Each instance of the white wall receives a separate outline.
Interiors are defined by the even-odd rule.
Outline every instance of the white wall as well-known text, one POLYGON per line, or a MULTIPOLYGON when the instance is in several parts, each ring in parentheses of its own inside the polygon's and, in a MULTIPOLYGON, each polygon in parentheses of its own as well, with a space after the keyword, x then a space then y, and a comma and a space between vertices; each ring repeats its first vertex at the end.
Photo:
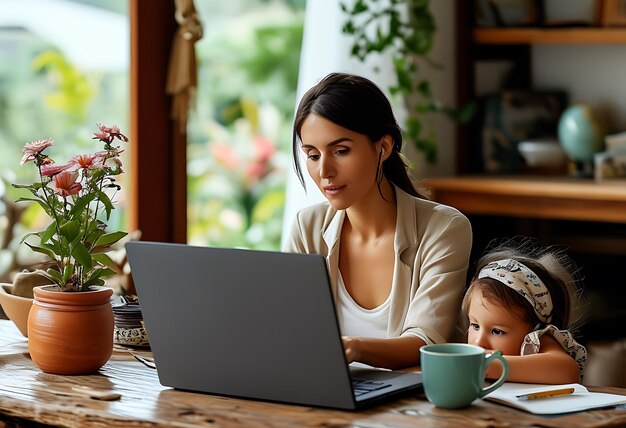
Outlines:
MULTIPOLYGON (((455 72, 456 66, 455 38, 456 33, 454 0, 437 0, 429 2, 435 18, 437 29, 431 57, 435 63, 440 64, 442 68, 431 68, 427 66, 422 67, 423 75, 430 81, 435 98, 445 105, 455 106, 456 80, 455 72)), ((455 173, 456 157, 455 143, 456 139, 456 123, 441 114, 433 114, 429 119, 435 123, 435 135, 438 147, 439 158, 436 165, 431 165, 424 161, 422 155, 409 145, 405 144, 405 155, 415 163, 411 174, 416 178, 424 178, 443 175, 450 175, 455 173)))
POLYGON ((609 133, 620 131, 626 131, 626 44, 622 45, 540 45, 532 47, 533 80, 536 88, 564 88, 569 94, 570 103, 581 102, 586 102, 596 109, 606 120, 609 133))

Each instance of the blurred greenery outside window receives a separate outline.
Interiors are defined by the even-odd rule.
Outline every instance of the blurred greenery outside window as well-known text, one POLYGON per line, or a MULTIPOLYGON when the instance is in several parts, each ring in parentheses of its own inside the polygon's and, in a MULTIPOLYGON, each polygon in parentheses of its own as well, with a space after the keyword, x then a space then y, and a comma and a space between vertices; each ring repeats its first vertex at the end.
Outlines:
POLYGON ((305 0, 231 0, 224 2, 196 0, 195 5, 204 26, 204 36, 196 45, 199 68, 196 108, 192 113, 188 129, 188 242, 192 244, 277 250, 280 244, 287 172, 291 165, 291 129, 295 105, 299 61, 303 30, 305 0))
MULTIPOLYGON (((19 166, 24 143, 45 138, 53 138, 56 144, 47 151, 57 164, 64 164, 71 156, 101 150, 100 145, 91 138, 97 129, 96 123, 117 124, 125 133, 129 133, 129 28, 127 0, 5 0, 0 18, 0 153, 0 276, 0 280, 7 282, 9 271, 31 266, 38 261, 35 253, 20 243, 21 237, 31 230, 42 230, 48 218, 37 204, 15 203, 16 198, 27 195, 11 187, 11 183, 29 183, 37 177, 37 170, 31 163, 19 166)), ((115 197, 116 208, 107 224, 112 230, 126 229, 126 194, 130 181, 127 173, 119 177, 122 189, 115 197)), ((126 146, 122 160, 128 172, 130 146, 126 146)))

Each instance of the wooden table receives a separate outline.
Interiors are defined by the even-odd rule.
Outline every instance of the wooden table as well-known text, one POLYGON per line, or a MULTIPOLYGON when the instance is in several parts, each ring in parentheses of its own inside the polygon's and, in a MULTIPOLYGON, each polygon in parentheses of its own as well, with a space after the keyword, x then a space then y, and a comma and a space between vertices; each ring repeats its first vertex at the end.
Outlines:
MULTIPOLYGON (((1 320, 0 325, 0 426, 38 426, 42 424, 67 427, 245 427, 360 427, 366 428, 431 426, 436 427, 522 427, 527 426, 566 427, 626 426, 626 409, 621 408, 590 411, 553 418, 540 417, 478 399, 471 407, 460 410, 444 410, 435 408, 420 395, 363 411, 349 412, 230 398, 179 391, 164 387, 159 384, 156 371, 137 361, 127 351, 116 351, 110 361, 96 375, 82 376, 59 376, 42 373, 31 361, 27 352, 27 342, 9 321, 1 320), (73 392, 73 386, 87 386, 104 391, 113 391, 121 394, 120 400, 106 401, 91 399, 73 392), (11 421, 4 425, 2 421, 11 421)), ((602 388, 607 392, 626 394, 626 389, 602 388)))
POLYGON ((458 176, 427 179, 420 185, 431 190, 431 199, 454 207, 466 214, 489 215, 529 218, 626 223, 626 180, 597 182, 593 180, 563 177, 517 176, 458 176))

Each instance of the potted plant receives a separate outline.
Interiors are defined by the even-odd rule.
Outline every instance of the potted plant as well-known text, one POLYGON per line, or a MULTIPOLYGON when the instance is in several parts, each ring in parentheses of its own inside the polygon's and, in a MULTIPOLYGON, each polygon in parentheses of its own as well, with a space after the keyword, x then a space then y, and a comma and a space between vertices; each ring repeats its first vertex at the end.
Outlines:
POLYGON ((28 317, 29 351, 32 359, 44 372, 60 374, 83 374, 97 371, 111 356, 113 344, 113 314, 110 301, 113 290, 104 286, 104 278, 117 273, 118 266, 107 254, 111 246, 127 234, 120 231, 107 233, 106 224, 114 207, 112 196, 121 189, 115 177, 123 172, 119 157, 122 151, 115 141, 128 142, 127 138, 116 125, 110 127, 99 124, 94 138, 104 144, 103 150, 94 153, 73 156, 64 164, 57 164, 45 151, 55 143, 49 138, 26 144, 21 164, 34 163, 38 171, 38 180, 31 184, 23 185, 13 184, 14 187, 27 190, 32 194, 17 200, 38 203, 51 221, 46 230, 27 234, 21 241, 34 251, 45 255, 49 260, 41 275, 48 280, 50 285, 33 287, 34 301, 28 317))

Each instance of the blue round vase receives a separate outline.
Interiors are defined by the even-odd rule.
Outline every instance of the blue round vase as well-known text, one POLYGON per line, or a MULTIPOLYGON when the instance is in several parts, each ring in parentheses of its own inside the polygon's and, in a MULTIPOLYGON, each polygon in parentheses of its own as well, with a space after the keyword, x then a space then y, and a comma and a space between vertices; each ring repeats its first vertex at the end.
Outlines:
POLYGON ((576 104, 567 108, 562 114, 559 120, 558 127, 558 134, 561 145, 571 160, 578 162, 589 162, 593 160, 594 154, 604 149, 604 137, 606 133, 603 121, 593 112, 590 106, 583 104, 576 104))

